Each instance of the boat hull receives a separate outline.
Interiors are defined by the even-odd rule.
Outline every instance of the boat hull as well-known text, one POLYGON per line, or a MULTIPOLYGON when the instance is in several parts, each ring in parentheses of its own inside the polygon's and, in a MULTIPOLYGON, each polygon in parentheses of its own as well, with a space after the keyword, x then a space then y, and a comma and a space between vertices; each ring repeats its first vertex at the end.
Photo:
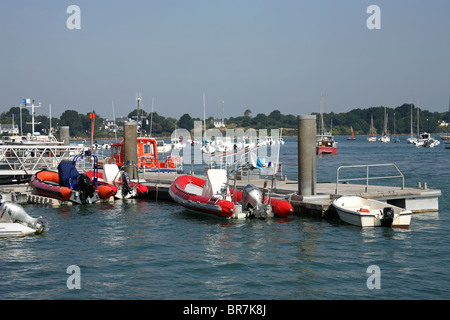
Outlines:
POLYGON ((57 172, 50 171, 46 170, 42 170, 32 175, 30 184, 35 193, 39 195, 45 196, 53 198, 64 201, 68 201, 73 193, 69 187, 59 186, 59 176, 57 172))
POLYGON ((217 200, 194 193, 195 188, 196 190, 201 191, 205 185, 205 180, 192 176, 183 175, 177 178, 172 184, 169 189, 169 193, 172 199, 177 203, 188 209, 198 212, 206 213, 221 217, 231 217, 235 211, 235 205, 230 201, 221 199, 217 200), (191 191, 188 190, 189 186, 191 187, 191 191))
MULTIPOLYGON (((230 195, 229 200, 211 197, 201 196, 206 180, 193 176, 185 175, 179 177, 174 181, 169 189, 169 193, 172 199, 177 203, 190 210, 228 218, 232 216, 236 213, 236 205, 241 203, 242 198, 242 191, 236 190, 234 193, 232 189, 228 190, 230 195)), ((287 217, 293 214, 293 207, 288 201, 276 198, 271 198, 270 203, 273 213, 280 217, 287 217)), ((264 197, 265 201, 269 201, 267 197, 264 197)))
POLYGON ((20 223, 0 223, 0 238, 13 237, 21 237, 32 234, 36 233, 37 231, 20 223))
POLYGON ((388 226, 394 228, 402 228, 406 229, 409 228, 412 212, 399 207, 393 206, 380 201, 354 196, 344 196, 333 201, 332 205, 336 210, 340 219, 346 223, 362 227, 373 227, 388 226), (386 225, 383 220, 382 209, 387 207, 392 208, 394 213, 393 220, 391 224, 386 225))
POLYGON ((316 150, 317 154, 331 154, 336 155, 337 153, 337 148, 335 147, 317 147, 316 150))

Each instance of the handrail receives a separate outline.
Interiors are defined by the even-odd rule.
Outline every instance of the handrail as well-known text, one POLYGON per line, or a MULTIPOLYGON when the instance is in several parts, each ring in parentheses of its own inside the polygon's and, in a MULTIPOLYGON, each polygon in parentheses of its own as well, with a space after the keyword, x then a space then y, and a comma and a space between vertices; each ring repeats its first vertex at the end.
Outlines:
POLYGON ((369 180, 382 179, 396 178, 400 178, 402 179, 402 183, 401 188, 403 191, 404 187, 404 176, 402 173, 395 164, 391 163, 392 164, 383 164, 363 165, 341 166, 337 168, 336 183, 335 194, 338 194, 338 188, 339 182, 350 181, 362 180, 366 180, 366 183, 365 192, 368 192, 369 182, 369 180), (369 177, 369 168, 374 167, 381 167, 383 166, 391 166, 395 168, 399 174, 400 175, 394 176, 387 176, 373 177, 369 177), (346 168, 364 168, 362 167, 366 167, 366 177, 359 178, 355 178, 339 179, 339 173, 341 169, 346 168))

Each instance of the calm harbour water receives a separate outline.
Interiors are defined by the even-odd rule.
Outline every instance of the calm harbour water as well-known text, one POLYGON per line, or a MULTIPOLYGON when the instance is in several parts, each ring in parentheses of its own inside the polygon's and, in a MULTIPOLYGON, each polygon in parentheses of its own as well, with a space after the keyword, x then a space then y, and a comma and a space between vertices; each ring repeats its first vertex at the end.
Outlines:
MULTIPOLYGON (((41 216, 49 222, 50 229, 46 234, 15 239, 0 239, 0 299, 130 299, 173 300, 198 299, 255 300, 266 299, 283 300, 318 299, 450 299, 450 254, 448 248, 450 238, 449 153, 442 144, 434 149, 418 148, 406 144, 404 136, 400 144, 368 143, 365 137, 357 137, 357 141, 347 141, 345 137, 338 137, 338 156, 317 157, 317 182, 335 182, 337 166, 361 164, 395 163, 405 176, 406 186, 415 187, 418 181, 443 191, 439 201, 440 212, 413 215, 409 230, 374 228, 363 229, 343 223, 338 218, 325 220, 296 216, 282 219, 260 220, 226 220, 210 216, 194 214, 173 203, 146 199, 118 201, 111 203, 53 208, 36 205, 24 205, 31 216, 41 216), (369 289, 367 267, 377 265, 381 270, 380 289, 369 289), (69 289, 66 282, 70 276, 66 269, 74 264, 80 268, 80 289, 69 289)), ((296 163, 297 143, 295 138, 287 138, 281 149, 281 162, 296 163)), ((296 167, 287 165, 283 171, 291 179, 297 179, 296 167)))

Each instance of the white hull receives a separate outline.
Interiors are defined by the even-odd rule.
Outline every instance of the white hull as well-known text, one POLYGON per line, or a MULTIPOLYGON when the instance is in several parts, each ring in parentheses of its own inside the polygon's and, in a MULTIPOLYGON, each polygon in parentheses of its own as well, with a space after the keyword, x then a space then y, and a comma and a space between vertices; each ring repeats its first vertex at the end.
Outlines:
POLYGON ((36 230, 28 227, 20 223, 0 223, 0 238, 9 237, 22 237, 31 234, 36 233, 36 230))
POLYGON ((394 218, 391 227, 394 228, 408 228, 410 224, 412 212, 380 201, 362 198, 363 197, 351 196, 344 196, 333 201, 332 205, 336 210, 341 220, 350 224, 362 227, 376 227, 383 226, 383 218, 382 216, 383 208, 388 207, 392 208, 394 211, 394 218))
POLYGON ((368 136, 367 141, 372 142, 376 142, 377 140, 378 139, 374 136, 370 137, 369 138, 368 136))

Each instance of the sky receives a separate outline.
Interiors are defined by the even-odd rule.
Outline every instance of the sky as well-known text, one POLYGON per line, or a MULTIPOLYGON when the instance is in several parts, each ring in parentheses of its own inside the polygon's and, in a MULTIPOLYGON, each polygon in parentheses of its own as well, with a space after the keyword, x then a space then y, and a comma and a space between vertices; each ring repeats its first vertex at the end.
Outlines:
POLYGON ((142 99, 141 106, 148 113, 152 109, 162 116, 178 118, 185 113, 203 119, 203 94, 205 94, 206 117, 221 118, 223 105, 226 118, 240 116, 249 108, 254 115, 278 110, 284 114, 302 115, 320 111, 321 95, 324 100, 324 111, 337 113, 383 105, 392 108, 408 102, 430 111, 445 112, 449 107, 450 83, 450 1, 445 0, 188 0, 1 0, 0 5, 0 113, 20 104, 25 97, 41 103, 35 114, 49 115, 50 107, 52 117, 59 117, 66 109, 85 114, 93 111, 105 118, 124 116, 136 108, 136 97, 138 93, 142 99), (67 10, 70 5, 78 6, 79 14, 67 10), (378 6, 380 12, 367 11, 372 4, 378 6), (78 21, 80 29, 72 28, 78 21), (377 22, 380 29, 372 28, 377 22))

